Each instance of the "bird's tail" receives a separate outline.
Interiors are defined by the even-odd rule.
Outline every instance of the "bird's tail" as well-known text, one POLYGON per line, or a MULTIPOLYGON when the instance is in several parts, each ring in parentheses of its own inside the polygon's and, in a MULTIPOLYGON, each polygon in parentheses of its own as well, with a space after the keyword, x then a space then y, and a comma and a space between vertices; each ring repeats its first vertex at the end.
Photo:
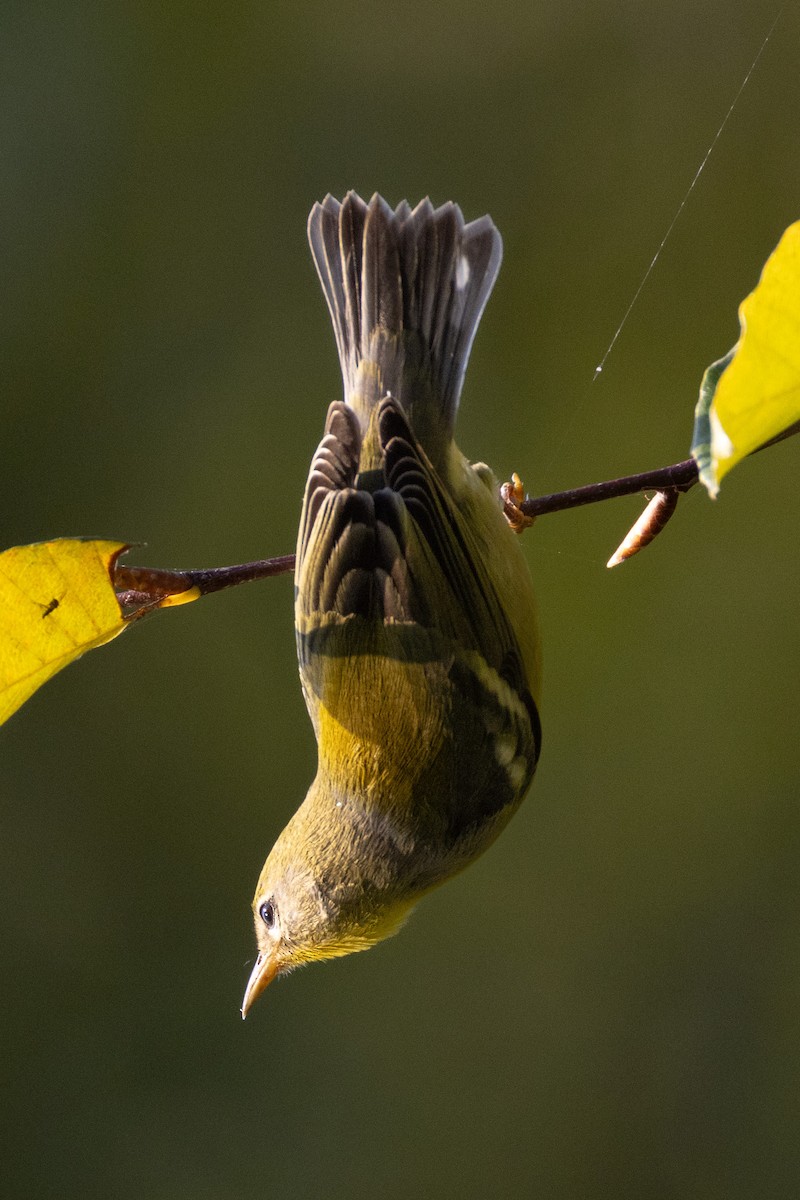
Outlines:
POLYGON ((405 200, 393 211, 377 193, 367 204, 352 190, 341 203, 329 195, 309 213, 308 232, 311 249, 331 314, 344 381, 345 401, 356 411, 366 440, 364 450, 370 456, 370 422, 377 403, 389 393, 399 402, 432 463, 439 464, 452 436, 463 378, 477 326, 499 270, 502 254, 501 237, 488 215, 465 225, 460 209, 450 202, 435 210, 427 198, 412 210, 405 200))

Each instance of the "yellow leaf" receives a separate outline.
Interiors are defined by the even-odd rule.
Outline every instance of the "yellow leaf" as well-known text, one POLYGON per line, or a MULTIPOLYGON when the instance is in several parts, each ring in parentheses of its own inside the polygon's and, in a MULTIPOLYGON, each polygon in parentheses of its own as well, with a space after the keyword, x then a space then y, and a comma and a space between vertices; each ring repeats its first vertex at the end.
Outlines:
POLYGON ((738 309, 742 336, 731 354, 710 368, 701 391, 693 449, 702 480, 712 496, 717 494, 721 480, 734 465, 800 420, 800 221, 790 226, 765 265, 759 283, 738 309), (715 368, 723 368, 717 382, 715 368))
POLYGON ((117 602, 111 575, 118 556, 129 547, 125 543, 95 540, 63 539, 9 549, 0 555, 0 724, 4 721, 53 675, 87 651, 114 639, 125 627, 126 621, 117 602))

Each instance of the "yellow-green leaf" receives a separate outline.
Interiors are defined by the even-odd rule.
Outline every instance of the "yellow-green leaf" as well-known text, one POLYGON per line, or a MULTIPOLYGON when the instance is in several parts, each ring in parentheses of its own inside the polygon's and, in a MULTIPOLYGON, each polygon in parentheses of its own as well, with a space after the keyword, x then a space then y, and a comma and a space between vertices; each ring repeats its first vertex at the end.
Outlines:
POLYGON ((95 540, 63 539, 13 548, 0 554, 0 724, 8 718, 38 687, 86 651, 106 643, 122 632, 126 624, 114 591, 111 575, 118 556, 129 547, 125 543, 95 540))
POLYGON ((733 351, 706 371, 697 408, 692 454, 697 462, 700 478, 713 498, 727 472, 745 457, 800 421, 800 221, 790 226, 765 265, 759 283, 739 308, 741 336, 733 351))

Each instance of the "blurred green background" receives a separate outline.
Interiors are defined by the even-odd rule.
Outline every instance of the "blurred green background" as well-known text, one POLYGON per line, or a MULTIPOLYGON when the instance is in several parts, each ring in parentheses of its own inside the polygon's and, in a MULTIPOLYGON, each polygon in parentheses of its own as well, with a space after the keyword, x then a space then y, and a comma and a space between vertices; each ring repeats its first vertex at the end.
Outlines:
MULTIPOLYGON (((795 1197, 800 1190, 800 959, 798 665, 798 445, 788 442, 736 470, 716 505, 694 492, 654 548, 612 574, 603 564, 642 507, 636 498, 544 518, 524 541, 539 587, 546 656, 543 757, 533 793, 506 834, 480 863, 424 904, 401 936, 370 954, 307 970, 272 988, 244 1026, 237 1012, 254 949, 248 902, 265 854, 313 775, 314 744, 297 685, 288 576, 164 614, 59 676, 2 730, 0 871, 2 960, 3 1196, 172 1200, 274 1197, 795 1197)), ((2 6, 2 271, 2 545, 80 533, 148 542, 133 561, 162 566, 211 566, 292 550, 306 466, 340 382, 332 333, 304 239, 307 210, 328 191, 458 200, 468 219, 490 211, 505 237, 505 263, 472 357, 459 424, 462 448, 541 493, 685 458, 700 374, 737 339, 736 309, 786 225, 800 216, 800 19, 788 7, 597 384, 592 375, 777 11, 766 3, 406 3, 34 3, 2 6)))

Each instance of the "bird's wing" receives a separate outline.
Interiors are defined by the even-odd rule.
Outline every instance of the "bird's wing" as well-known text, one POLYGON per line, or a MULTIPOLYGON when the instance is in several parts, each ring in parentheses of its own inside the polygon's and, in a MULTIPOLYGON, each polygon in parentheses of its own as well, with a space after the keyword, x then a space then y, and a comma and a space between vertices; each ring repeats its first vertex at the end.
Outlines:
POLYGON ((476 650, 497 671, 518 650, 513 631, 465 520, 428 460, 399 405, 387 397, 376 411, 384 468, 378 481, 359 476, 360 433, 356 418, 347 404, 331 404, 323 437, 311 465, 304 500, 297 551, 297 613, 302 624, 358 615, 368 620, 410 622, 438 632, 467 649, 476 650))
POLYGON ((416 440, 400 407, 388 397, 376 411, 385 466, 379 481, 359 479, 360 432, 356 418, 346 404, 331 404, 323 438, 311 466, 301 521, 297 562, 296 623, 300 672, 308 708, 319 737, 322 710, 363 741, 377 745, 390 739, 399 758, 431 759, 430 747, 438 747, 437 772, 448 771, 454 806, 463 820, 472 809, 463 797, 473 794, 485 808, 490 782, 480 774, 496 774, 496 809, 525 791, 539 754, 540 726, 514 634, 469 529, 416 440))

